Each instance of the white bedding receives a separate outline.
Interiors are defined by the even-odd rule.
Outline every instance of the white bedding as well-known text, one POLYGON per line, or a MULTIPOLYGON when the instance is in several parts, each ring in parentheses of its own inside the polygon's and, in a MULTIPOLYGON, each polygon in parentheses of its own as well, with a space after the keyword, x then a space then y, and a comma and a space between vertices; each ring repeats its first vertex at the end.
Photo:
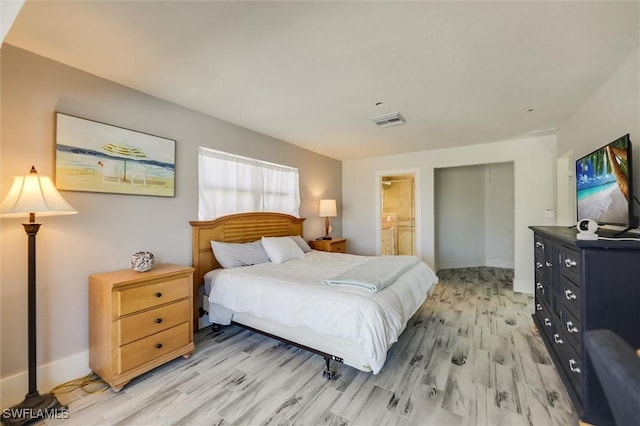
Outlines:
POLYGON ((334 277, 358 265, 371 261, 374 257, 329 253, 314 250, 305 254, 304 258, 291 260, 281 264, 266 263, 230 269, 218 269, 207 275, 212 281, 209 299, 210 304, 221 305, 234 312, 245 313, 289 326, 306 328, 321 334, 345 339, 360 344, 373 373, 378 373, 384 364, 388 348, 396 341, 410 318, 424 302, 430 289, 439 280, 434 272, 422 261, 399 277, 395 283, 377 292, 353 288, 337 288, 323 284, 321 280, 334 277))
POLYGON ((329 279, 323 279, 324 284, 336 286, 351 286, 374 292, 380 291, 397 280, 403 273, 410 269, 418 263, 418 258, 414 256, 382 256, 354 267, 339 275, 329 279))

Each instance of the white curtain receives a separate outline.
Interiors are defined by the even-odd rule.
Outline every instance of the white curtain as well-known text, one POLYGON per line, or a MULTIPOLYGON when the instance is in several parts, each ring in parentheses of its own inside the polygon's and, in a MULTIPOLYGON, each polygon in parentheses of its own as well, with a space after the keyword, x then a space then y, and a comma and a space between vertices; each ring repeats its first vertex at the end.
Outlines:
POLYGON ((198 214, 199 220, 210 220, 225 215, 244 212, 265 211, 284 213, 299 217, 300 198, 299 193, 299 176, 298 169, 213 150, 207 148, 199 147, 198 165, 199 183, 199 201, 198 214))

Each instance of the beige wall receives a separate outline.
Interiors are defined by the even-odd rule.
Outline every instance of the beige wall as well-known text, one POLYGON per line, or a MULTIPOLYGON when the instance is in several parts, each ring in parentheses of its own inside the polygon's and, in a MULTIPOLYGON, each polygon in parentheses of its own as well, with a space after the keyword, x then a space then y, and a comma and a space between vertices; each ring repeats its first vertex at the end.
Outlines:
POLYGON ((485 265, 490 266, 508 268, 514 268, 514 245, 515 241, 514 216, 515 201, 514 182, 514 167, 513 163, 486 164, 484 180, 485 186, 484 224, 486 237, 485 242, 485 265))
MULTIPOLYGON (((640 56, 638 48, 618 68, 609 78, 580 108, 570 119, 559 127, 558 136, 558 154, 567 159, 567 174, 558 173, 558 185, 567 190, 559 191, 558 203, 559 209, 558 223, 563 225, 574 224, 576 220, 575 203, 575 179, 574 174, 575 160, 629 132, 633 148, 633 186, 633 192, 637 197, 640 193, 640 56)), ((636 214, 640 214, 640 209, 636 203, 636 214)))
POLYGON ((461 268, 466 267, 485 266, 485 241, 486 237, 485 222, 485 207, 486 191, 484 179, 485 171, 485 165, 461 166, 460 167, 440 168, 434 170, 434 212, 435 258, 438 269, 461 268))
MULTIPOLYGON (((132 253, 139 250, 148 250, 154 253, 158 261, 191 264, 191 233, 188 221, 197 219, 197 149, 199 145, 300 168, 301 216, 306 218, 305 237, 314 238, 322 233, 323 220, 317 216, 319 198, 341 199, 341 162, 170 103, 5 44, 1 51, 1 94, 0 197, 5 195, 14 175, 26 174, 33 163, 41 174, 52 176, 55 169, 55 111, 61 112, 144 132, 176 140, 176 198, 168 198, 73 192, 61 192, 67 201, 79 211, 79 215, 44 218, 37 239, 38 331, 38 365, 55 362, 88 350, 87 276, 92 273, 126 268, 132 253)), ((4 219, 0 221, 1 313, 1 378, 23 373, 27 368, 26 321, 26 238, 20 220, 4 219)), ((341 217, 332 220, 335 235, 342 235, 341 217)), ((79 369, 88 372, 88 364, 79 369)), ((3 407, 9 403, 5 400, 0 402, 3 407)))

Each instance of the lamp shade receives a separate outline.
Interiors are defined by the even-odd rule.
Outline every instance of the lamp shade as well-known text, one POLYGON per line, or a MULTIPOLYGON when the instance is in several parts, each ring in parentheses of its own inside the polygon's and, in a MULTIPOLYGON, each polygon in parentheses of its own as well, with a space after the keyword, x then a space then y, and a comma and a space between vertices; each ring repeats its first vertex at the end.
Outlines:
POLYGON ((38 175, 36 169, 32 166, 31 172, 25 176, 18 176, 14 177, 13 183, 8 193, 0 205, 0 216, 5 217, 25 217, 32 213, 42 216, 64 215, 77 213, 77 211, 66 202, 57 190, 50 177, 38 175))
POLYGON ((320 200, 319 211, 319 216, 324 217, 336 217, 337 213, 336 200, 332 199, 324 199, 320 200))

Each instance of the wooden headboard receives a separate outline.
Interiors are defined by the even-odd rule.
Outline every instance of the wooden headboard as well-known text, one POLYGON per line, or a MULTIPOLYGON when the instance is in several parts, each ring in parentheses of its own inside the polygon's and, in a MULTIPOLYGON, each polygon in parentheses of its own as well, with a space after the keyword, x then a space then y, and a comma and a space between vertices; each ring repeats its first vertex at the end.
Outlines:
POLYGON ((297 235, 303 236, 303 223, 304 219, 280 213, 264 212, 253 212, 225 216, 211 221, 190 221, 192 228, 192 262, 195 269, 194 282, 194 313, 197 314, 199 305, 198 294, 199 287, 203 284, 203 278, 206 273, 214 269, 221 267, 215 258, 210 244, 211 240, 236 243, 252 242, 259 239, 263 236, 271 237, 297 235))

